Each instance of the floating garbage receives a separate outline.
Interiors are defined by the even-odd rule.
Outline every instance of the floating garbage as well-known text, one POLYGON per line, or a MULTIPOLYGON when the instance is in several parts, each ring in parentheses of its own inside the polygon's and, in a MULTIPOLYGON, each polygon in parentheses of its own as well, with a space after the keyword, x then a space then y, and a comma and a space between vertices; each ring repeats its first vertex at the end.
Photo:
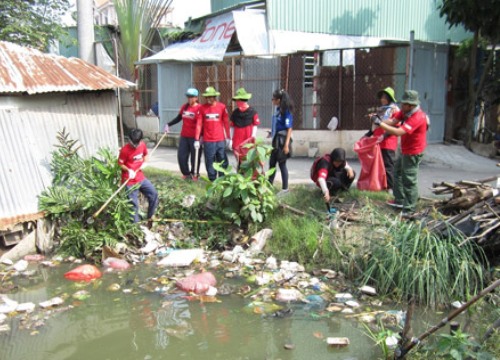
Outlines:
POLYGON ((336 302, 344 303, 348 301, 353 299, 353 296, 349 293, 336 293, 335 296, 336 302))
POLYGON ((279 310, 282 310, 283 308, 282 306, 272 303, 265 302, 259 301, 255 301, 251 303, 250 303, 244 308, 244 312, 248 313, 261 314, 268 314, 273 313, 279 310))
POLYGON ((96 266, 88 264, 84 264, 86 265, 81 265, 71 270, 64 274, 65 278, 72 281, 90 281, 94 279, 100 278, 103 274, 101 272, 96 266))
POLYGON ((74 298, 74 299, 82 301, 87 299, 90 297, 90 293, 86 290, 81 290, 76 292, 71 296, 74 298))
POLYGON ((41 254, 28 254, 30 255, 25 255, 23 259, 29 262, 39 262, 44 260, 45 258, 45 256, 41 254))
POLYGON ((131 265, 126 261, 126 260, 113 257, 107 257, 103 262, 103 266, 113 269, 120 270, 125 270, 129 269, 131 265))
POLYGON ((14 264, 13 267, 16 271, 21 272, 26 270, 29 264, 28 265, 28 261, 24 260, 20 260, 14 264))
POLYGON ((349 345, 350 343, 350 342, 349 338, 345 337, 328 337, 326 340, 326 341, 329 346, 340 347, 344 347, 349 345))
POLYGON ((59 297, 55 297, 53 298, 43 302, 39 303, 39 306, 45 309, 48 308, 60 305, 65 301, 61 298, 59 297))
POLYGON ((3 295, 0 296, 0 297, 3 302, 4 303, 0 304, 0 314, 5 314, 10 313, 16 311, 18 304, 18 302, 8 298, 7 296, 3 295))
POLYGON ((282 302, 291 302, 300 300, 304 297, 303 296, 299 290, 293 288, 289 289, 287 289, 281 288, 277 290, 275 297, 276 300, 282 302))
POLYGON ((377 294, 376 289, 370 286, 365 286, 367 285, 360 287, 359 289, 362 293, 373 296, 377 294))
POLYGON ((26 303, 23 303, 18 305, 16 309, 17 312, 25 312, 29 313, 33 312, 35 308, 35 304, 30 302, 26 303))
POLYGON ((176 250, 171 252, 164 258, 157 263, 158 266, 189 266, 193 261, 202 259, 203 253, 203 249, 183 249, 181 250, 176 250))
POLYGON ((216 279, 214 275, 210 272, 204 272, 192 275, 176 281, 176 286, 181 290, 187 292, 192 292, 199 295, 201 294, 205 294, 209 291, 210 287, 215 287, 216 283, 216 279))

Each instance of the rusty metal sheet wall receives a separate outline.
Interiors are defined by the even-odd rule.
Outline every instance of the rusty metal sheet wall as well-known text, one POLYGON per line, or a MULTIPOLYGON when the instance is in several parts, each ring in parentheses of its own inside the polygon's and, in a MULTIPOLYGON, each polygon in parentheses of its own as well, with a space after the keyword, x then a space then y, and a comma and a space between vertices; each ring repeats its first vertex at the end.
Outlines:
POLYGON ((107 147, 118 153, 117 110, 114 92, 107 91, 98 93, 82 93, 42 95, 25 97, 0 97, 0 141, 2 148, 0 155, 0 220, 21 217, 38 212, 38 196, 51 182, 52 177, 50 171, 51 152, 55 150, 57 132, 65 128, 72 139, 78 139, 83 146, 79 151, 81 156, 87 157, 93 155, 101 147, 107 147))
MULTIPOLYGON (((404 91, 406 83, 406 71, 407 55, 406 46, 394 47, 389 46, 365 49, 353 49, 333 50, 334 55, 327 52, 321 52, 321 63, 317 77, 318 89, 317 88, 318 99, 316 103, 320 129, 325 129, 333 116, 339 119, 339 130, 363 130, 369 128, 365 116, 369 109, 378 105, 377 92, 388 86, 393 87, 398 95, 404 91)), ((311 78, 307 78, 306 65, 313 54, 306 53, 277 57, 260 58, 254 57, 238 57, 226 58, 224 62, 211 65, 193 65, 193 84, 202 91, 208 86, 215 86, 220 93, 219 101, 225 103, 229 111, 233 110, 232 96, 238 87, 244 87, 254 95, 249 102, 259 113, 262 128, 270 128, 273 109, 271 102, 272 92, 277 89, 284 89, 288 91, 295 105, 294 116, 294 129, 313 129, 312 112, 313 100, 311 78)))

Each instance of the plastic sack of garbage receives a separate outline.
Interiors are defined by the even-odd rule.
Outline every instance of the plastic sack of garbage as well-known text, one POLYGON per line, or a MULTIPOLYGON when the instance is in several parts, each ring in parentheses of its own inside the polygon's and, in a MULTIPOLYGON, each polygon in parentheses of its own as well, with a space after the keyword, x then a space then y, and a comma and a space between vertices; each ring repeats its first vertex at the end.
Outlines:
POLYGON ((387 181, 386 174, 378 138, 376 137, 365 137, 355 142, 354 150, 358 155, 359 161, 360 159, 361 169, 357 184, 357 188, 361 190, 376 191, 380 191, 387 188, 387 181))
POLYGON ((88 264, 84 264, 86 265, 81 265, 65 273, 64 276, 67 279, 73 281, 90 281, 94 279, 100 278, 102 275, 101 271, 95 266, 88 264))
POLYGON ((194 274, 181 279, 177 280, 176 284, 177 288, 185 292, 189 292, 197 294, 205 294, 211 287, 215 287, 216 283, 216 279, 214 275, 210 272, 201 272, 203 273, 194 274))
POLYGON ((114 257, 108 257, 103 261, 103 265, 107 268, 109 268, 117 270, 125 270, 130 268, 130 264, 125 260, 114 257))

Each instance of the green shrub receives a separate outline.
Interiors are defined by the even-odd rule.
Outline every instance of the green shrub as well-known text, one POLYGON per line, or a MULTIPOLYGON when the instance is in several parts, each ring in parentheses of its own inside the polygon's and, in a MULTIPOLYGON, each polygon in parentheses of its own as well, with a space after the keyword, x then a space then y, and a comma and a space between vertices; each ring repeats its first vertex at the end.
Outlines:
POLYGON ((209 184, 207 190, 207 197, 219 211, 238 226, 242 225, 247 226, 249 222, 258 223, 262 223, 268 215, 272 213, 276 206, 276 198, 273 187, 270 183, 268 179, 274 169, 267 172, 263 172, 262 167, 267 160, 271 151, 270 147, 257 142, 256 144, 248 144, 250 149, 238 172, 234 172, 230 165, 226 170, 219 164, 214 164, 214 168, 219 172, 225 174, 209 184))

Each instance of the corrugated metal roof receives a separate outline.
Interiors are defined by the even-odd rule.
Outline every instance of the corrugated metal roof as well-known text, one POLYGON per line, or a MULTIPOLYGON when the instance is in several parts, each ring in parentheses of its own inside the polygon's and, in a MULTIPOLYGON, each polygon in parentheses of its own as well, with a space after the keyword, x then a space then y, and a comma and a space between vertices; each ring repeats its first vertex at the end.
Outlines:
POLYGON ((130 87, 133 83, 117 77, 94 65, 77 58, 69 58, 43 53, 36 50, 0 40, 0 93, 25 93, 32 94, 52 92, 67 92, 87 90, 103 90, 130 87))

